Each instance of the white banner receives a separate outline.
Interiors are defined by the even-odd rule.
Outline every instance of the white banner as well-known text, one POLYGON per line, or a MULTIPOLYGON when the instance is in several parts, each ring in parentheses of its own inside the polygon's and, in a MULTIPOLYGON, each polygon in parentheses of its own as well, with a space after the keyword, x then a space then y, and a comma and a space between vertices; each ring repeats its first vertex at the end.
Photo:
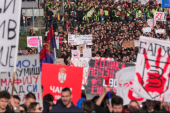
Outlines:
MULTIPOLYGON (((21 101, 20 105, 21 104, 24 103, 25 96, 30 92, 34 93, 36 97, 36 102, 39 102, 42 107, 42 101, 41 84, 40 66, 39 57, 39 55, 28 55, 26 56, 18 56, 17 68, 16 73, 14 88, 14 95, 18 95, 20 97, 21 101)), ((6 91, 11 92, 12 88, 13 72, 8 72, 10 73, 6 73, 2 74, 1 72, 1 90, 8 90, 6 91)))
POLYGON ((59 49, 59 37, 55 37, 56 45, 57 49, 59 49))
POLYGON ((83 49, 83 57, 85 58, 92 57, 92 50, 90 49, 83 49))
POLYGON ((83 85, 87 85, 88 72, 89 66, 89 62, 91 58, 72 58, 71 61, 73 66, 84 67, 83 74, 83 78, 82 83, 83 85))
POLYGON ((123 101, 124 99, 123 105, 127 105, 133 100, 135 100, 139 102, 143 102, 145 99, 138 96, 133 92, 133 84, 135 73, 135 66, 131 67, 127 67, 123 69, 121 69, 117 74, 116 72, 117 85, 118 83, 117 88, 117 95, 118 95, 123 98, 123 101))
POLYGON ((21 0, 4 0, 0 0, 0 70, 1 72, 8 71, 13 71, 15 70, 14 64, 15 66, 16 62, 18 51, 19 32, 20 26, 21 8, 21 0))
POLYGON ((155 12, 154 15, 154 20, 157 21, 166 21, 166 16, 165 12, 155 12))
POLYGON ((162 34, 166 33, 165 32, 165 29, 159 29, 155 30, 156 35, 157 33, 162 34))
POLYGON ((72 58, 80 58, 80 50, 71 50, 72 56, 72 58))
POLYGON ((144 98, 151 100, 161 101, 170 102, 170 97, 169 99, 170 91, 170 82, 169 78, 170 68, 170 53, 168 52, 170 47, 170 42, 153 38, 140 36, 140 45, 137 59, 136 68, 136 73, 134 81, 134 91, 139 95, 144 98))
POLYGON ((153 19, 149 19, 148 18, 147 23, 152 29, 154 27, 154 23, 153 19))
POLYGON ((157 0, 157 4, 162 4, 162 0, 157 0))
POLYGON ((150 32, 151 32, 151 27, 145 27, 141 30, 143 30, 143 33, 150 32))
POLYGON ((135 40, 135 47, 139 47, 140 43, 139 40, 135 40))
POLYGON ((68 37, 68 43, 71 43, 73 45, 80 45, 81 44, 92 45, 92 35, 75 35, 69 34, 68 37))
POLYGON ((38 45, 40 39, 41 46, 42 44, 42 36, 28 36, 27 39, 27 47, 38 47, 39 43, 38 45))
POLYGON ((146 2, 147 4, 149 0, 138 0, 140 1, 142 5, 146 5, 146 2))

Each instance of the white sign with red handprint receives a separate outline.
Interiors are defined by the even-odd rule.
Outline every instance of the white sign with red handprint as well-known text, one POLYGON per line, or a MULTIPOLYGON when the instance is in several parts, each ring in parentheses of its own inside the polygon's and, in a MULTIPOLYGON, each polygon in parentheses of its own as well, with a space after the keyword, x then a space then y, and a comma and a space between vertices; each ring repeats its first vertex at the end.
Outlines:
POLYGON ((118 95, 123 98, 124 102, 123 103, 124 105, 128 105, 132 100, 137 100, 135 101, 141 102, 145 101, 145 99, 139 96, 135 93, 133 91, 133 84, 135 73, 135 68, 136 70, 135 66, 131 66, 133 67, 127 67, 122 69, 118 72, 116 73, 117 85, 117 95, 118 95))
POLYGON ((170 84, 169 85, 170 77, 170 42, 168 41, 160 40, 152 38, 140 36, 140 43, 138 55, 137 60, 136 68, 136 72, 134 82, 134 86, 133 88, 136 93, 142 97, 152 100, 163 101, 170 102, 170 88, 169 90, 170 84))

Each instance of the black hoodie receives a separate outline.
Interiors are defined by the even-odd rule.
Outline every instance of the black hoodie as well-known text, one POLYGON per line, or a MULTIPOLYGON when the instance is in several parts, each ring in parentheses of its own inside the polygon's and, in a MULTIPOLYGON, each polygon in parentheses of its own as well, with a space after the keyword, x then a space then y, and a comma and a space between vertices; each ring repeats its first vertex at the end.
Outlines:
POLYGON ((85 112, 81 109, 77 107, 72 103, 70 104, 72 104, 71 107, 67 108, 66 106, 61 103, 59 103, 59 104, 51 109, 50 113, 52 112, 61 113, 61 112, 64 113, 64 112, 67 113, 69 112, 76 113, 74 112, 83 113, 85 112))

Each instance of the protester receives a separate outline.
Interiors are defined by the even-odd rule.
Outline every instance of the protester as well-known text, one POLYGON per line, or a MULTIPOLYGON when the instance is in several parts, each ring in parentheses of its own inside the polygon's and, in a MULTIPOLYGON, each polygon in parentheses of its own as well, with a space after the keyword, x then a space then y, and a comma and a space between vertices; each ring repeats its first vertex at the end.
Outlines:
POLYGON ((3 113, 14 113, 13 108, 11 109, 13 110, 11 110, 9 105, 8 105, 10 97, 10 94, 6 91, 1 91, 0 94, 0 112, 3 113))
POLYGON ((71 101, 72 96, 71 92, 69 88, 64 88, 63 90, 62 88, 61 95, 61 99, 62 103, 60 103, 56 106, 53 107, 50 112, 59 112, 57 113, 66 112, 76 112, 83 113, 83 110, 75 106, 71 101))
POLYGON ((25 13, 23 13, 23 15, 21 17, 21 23, 20 21, 21 27, 21 35, 25 34, 24 33, 25 27, 25 19, 26 21, 25 13))
POLYGON ((27 112, 28 109, 30 104, 31 104, 31 103, 36 101, 36 98, 34 94, 32 93, 28 93, 25 97, 24 104, 20 105, 23 109, 24 108, 25 111, 27 112))
POLYGON ((20 98, 18 95, 15 95, 13 96, 15 107, 19 108, 21 99, 20 98))
POLYGON ((44 107, 43 112, 48 112, 52 109, 53 105, 54 98, 53 97, 51 94, 48 94, 44 96, 43 99, 43 109, 44 107))
POLYGON ((84 101, 82 104, 82 109, 83 109, 85 113, 93 113, 94 107, 93 103, 90 101, 84 101))
POLYGON ((42 113, 42 107, 40 107, 40 104, 36 102, 32 102, 32 104, 31 102, 28 108, 28 111, 26 112, 31 113, 42 113))

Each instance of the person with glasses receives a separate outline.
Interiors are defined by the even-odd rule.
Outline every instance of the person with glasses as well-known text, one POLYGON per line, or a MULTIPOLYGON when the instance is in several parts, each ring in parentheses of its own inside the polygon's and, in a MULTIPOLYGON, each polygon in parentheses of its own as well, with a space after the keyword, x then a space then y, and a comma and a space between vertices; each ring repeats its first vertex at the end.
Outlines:
POLYGON ((28 113, 42 113, 42 107, 40 107, 40 104, 36 102, 34 102, 30 104, 28 109, 28 113))

